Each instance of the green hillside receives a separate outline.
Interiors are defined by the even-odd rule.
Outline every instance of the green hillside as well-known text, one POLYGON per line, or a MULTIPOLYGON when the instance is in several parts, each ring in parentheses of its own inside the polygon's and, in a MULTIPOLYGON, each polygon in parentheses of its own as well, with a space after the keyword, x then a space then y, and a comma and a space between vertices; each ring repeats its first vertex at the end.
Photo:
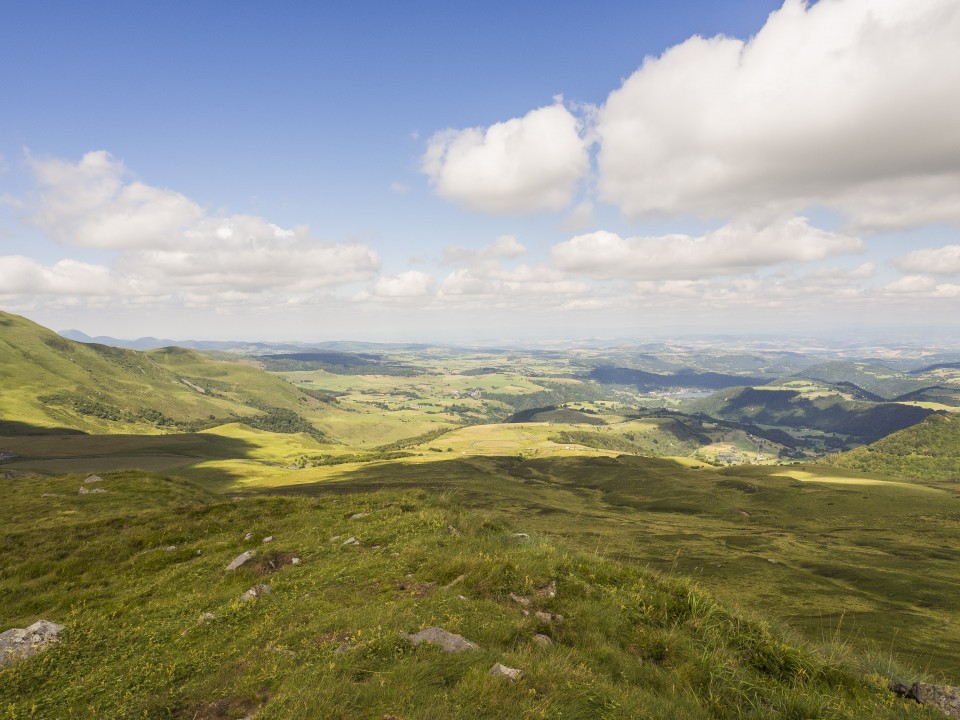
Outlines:
POLYGON ((845 399, 839 391, 810 396, 799 390, 776 387, 723 389, 709 397, 689 403, 688 408, 721 419, 762 425, 840 434, 847 437, 851 443, 868 443, 921 421, 932 413, 930 409, 896 403, 882 403, 845 399))
POLYGON ((927 480, 960 481, 960 415, 935 415, 916 425, 883 438, 874 443, 837 456, 830 456, 826 461, 835 466, 894 476, 910 477, 927 480))
POLYGON ((935 715, 887 690, 891 678, 910 680, 886 665, 855 659, 840 644, 806 645, 732 611, 686 581, 583 552, 489 514, 463 510, 441 496, 399 491, 306 498, 260 496, 225 502, 185 483, 127 472, 107 476, 95 486, 105 493, 77 496, 82 476, 56 478, 22 477, 6 482, 0 521, 7 539, 0 547, 0 627, 22 627, 42 617, 64 624, 61 642, 36 657, 0 667, 0 703, 4 718, 224 719, 333 718, 345 719, 526 718, 921 718, 935 715), (477 647, 452 655, 431 644, 414 644, 409 636, 432 626, 460 635, 477 647), (490 675, 496 662, 523 673, 516 682, 490 675), (224 568, 244 550, 255 555, 233 572, 224 568), (258 596, 241 600, 255 586, 258 596))
POLYGON ((832 383, 848 382, 889 400, 920 389, 929 384, 916 376, 881 365, 867 363, 832 361, 809 367, 796 374, 796 377, 807 378, 832 383))
POLYGON ((325 403, 250 365, 213 361, 191 350, 168 348, 147 352, 70 341, 22 317, 0 312, 0 436, 53 428, 63 428, 87 432, 161 432, 175 430, 193 430, 243 418, 255 426, 282 431, 315 431, 300 415, 326 409, 325 403))

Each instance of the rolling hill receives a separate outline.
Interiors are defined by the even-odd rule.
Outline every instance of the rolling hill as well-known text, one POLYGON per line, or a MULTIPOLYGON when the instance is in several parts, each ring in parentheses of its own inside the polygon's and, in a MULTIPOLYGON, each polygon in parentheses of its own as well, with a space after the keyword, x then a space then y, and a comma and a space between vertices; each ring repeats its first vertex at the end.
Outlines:
POLYGON ((134 432, 149 433, 198 429, 241 419, 257 428, 318 433, 302 415, 328 411, 329 405, 284 381, 245 363, 213 361, 194 351, 180 348, 166 348, 145 352, 71 341, 19 316, 0 312, 0 434, 15 434, 57 428, 86 432, 134 432))

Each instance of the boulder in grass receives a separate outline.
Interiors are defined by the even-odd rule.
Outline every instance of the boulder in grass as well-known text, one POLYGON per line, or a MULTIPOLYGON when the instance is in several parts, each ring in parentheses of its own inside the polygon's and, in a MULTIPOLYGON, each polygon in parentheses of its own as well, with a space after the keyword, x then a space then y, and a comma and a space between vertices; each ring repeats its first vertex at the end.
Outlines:
POLYGON ((44 620, 39 620, 25 629, 17 628, 10 629, 0 634, 0 667, 17 660, 28 658, 39 653, 48 647, 58 642, 63 625, 44 620))
POLYGON ((272 591, 270 585, 258 584, 248 590, 240 597, 240 601, 246 603, 256 600, 264 595, 271 594, 272 591))
POLYGON ((103 478, 99 476, 94 474, 87 477, 84 481, 86 483, 90 483, 103 482, 103 478))
POLYGON ((245 551, 236 557, 226 568, 227 571, 232 571, 238 568, 251 559, 256 554, 252 551, 245 551))
POLYGON ((518 669, 508 667, 500 663, 495 663, 489 671, 490 676, 502 678, 511 682, 516 682, 521 679, 523 672, 518 669))
POLYGON ((437 645, 446 652, 455 653, 479 649, 479 646, 459 635, 450 632, 438 627, 430 627, 413 634, 405 634, 404 636, 411 644, 416 645, 426 643, 437 645))

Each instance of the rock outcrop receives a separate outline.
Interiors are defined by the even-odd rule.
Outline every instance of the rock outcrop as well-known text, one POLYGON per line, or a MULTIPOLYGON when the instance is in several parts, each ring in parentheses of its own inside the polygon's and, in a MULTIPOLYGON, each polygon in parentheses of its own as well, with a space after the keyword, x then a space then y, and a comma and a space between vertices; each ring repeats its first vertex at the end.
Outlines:
POLYGON ((424 642, 440 646, 446 652, 455 653, 479 649, 479 646, 459 635, 450 632, 438 627, 430 627, 413 634, 405 634, 404 637, 412 644, 416 645, 424 642))
POLYGON ((64 626, 45 620, 40 620, 24 629, 18 628, 10 629, 0 634, 0 668, 8 663, 33 656, 59 641, 59 636, 64 626))
POLYGON ((937 708, 949 717, 960 719, 960 688, 916 682, 909 686, 902 683, 893 683, 890 688, 895 694, 912 699, 923 705, 937 708))

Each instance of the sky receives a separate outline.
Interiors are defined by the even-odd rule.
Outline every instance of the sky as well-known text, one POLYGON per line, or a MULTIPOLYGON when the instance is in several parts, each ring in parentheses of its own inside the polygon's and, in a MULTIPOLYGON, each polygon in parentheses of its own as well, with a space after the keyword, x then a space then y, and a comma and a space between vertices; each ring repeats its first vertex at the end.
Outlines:
POLYGON ((36 1, 4 4, 0 29, 0 307, 51 327, 126 338, 281 340, 481 341, 616 338, 724 333, 843 336, 856 333, 936 339, 960 334, 960 7, 958 0, 617 1, 266 3, 243 0, 153 3, 36 1))

